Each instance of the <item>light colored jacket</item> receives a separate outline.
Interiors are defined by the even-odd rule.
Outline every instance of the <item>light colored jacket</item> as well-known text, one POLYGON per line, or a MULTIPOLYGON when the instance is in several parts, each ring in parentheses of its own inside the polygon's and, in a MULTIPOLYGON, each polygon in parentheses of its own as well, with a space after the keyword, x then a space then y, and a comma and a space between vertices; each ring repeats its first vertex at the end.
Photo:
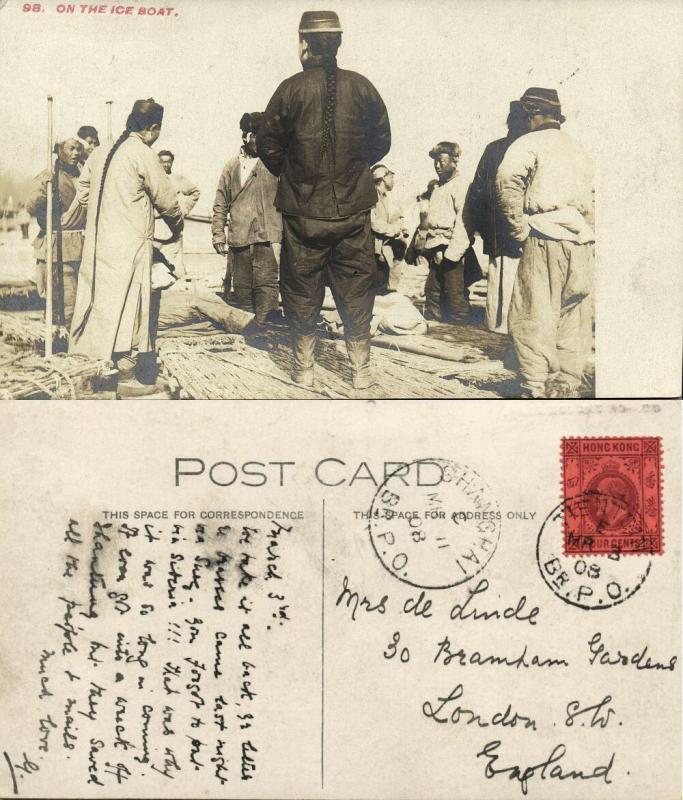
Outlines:
MULTIPOLYGON (((183 218, 190 214, 200 197, 200 190, 194 183, 184 176, 173 172, 168 177, 171 184, 176 193, 177 198, 183 218)), ((171 231, 158 214, 155 214, 155 241, 164 241, 171 237, 171 231)))
POLYGON ((429 250, 441 246, 447 246, 443 256, 452 261, 457 262, 463 257, 471 242, 464 223, 463 214, 467 190, 467 185, 457 172, 451 179, 444 183, 436 183, 433 188, 429 200, 426 222, 426 228, 425 249, 429 250))
POLYGON ((200 190, 194 183, 184 176, 176 173, 171 173, 168 177, 173 188, 175 189, 178 201, 183 217, 186 217, 192 210, 198 201, 200 196, 200 190))
POLYGON ((576 241, 587 238, 586 229, 594 229, 594 179, 592 162, 581 146, 561 130, 558 125, 552 124, 526 134, 510 145, 498 170, 496 181, 496 196, 513 240, 524 242, 533 227, 552 238, 576 241), (534 222, 533 216, 576 208, 586 224, 578 239, 574 223, 563 224, 564 219, 571 220, 571 215, 561 214, 534 222), (553 228, 544 223, 551 220, 553 228))
POLYGON ((399 237, 405 223, 402 209, 395 200, 392 192, 378 190, 378 201, 371 211, 371 226, 374 237, 376 255, 380 255, 384 244, 387 240, 399 237))

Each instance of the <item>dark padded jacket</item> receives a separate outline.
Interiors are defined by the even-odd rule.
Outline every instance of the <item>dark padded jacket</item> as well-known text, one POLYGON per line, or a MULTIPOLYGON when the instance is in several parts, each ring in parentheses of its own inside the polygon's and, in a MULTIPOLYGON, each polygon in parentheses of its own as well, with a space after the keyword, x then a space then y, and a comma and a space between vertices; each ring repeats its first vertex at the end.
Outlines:
POLYGON ((268 169, 280 178, 275 204, 280 211, 286 214, 321 219, 338 219, 372 208, 378 201, 370 166, 383 158, 390 149, 391 135, 387 110, 377 90, 363 75, 338 68, 334 124, 328 148, 321 158, 321 144, 326 87, 325 71, 321 65, 307 64, 303 71, 285 80, 278 88, 269 102, 257 138, 259 156, 268 169))
POLYGON ((507 235, 506 224, 496 200, 496 174, 508 148, 514 140, 510 136, 488 143, 478 164, 474 179, 469 188, 464 212, 465 222, 471 235, 478 231, 483 241, 483 252, 487 255, 495 257, 506 256, 515 258, 520 256, 521 246, 507 235))

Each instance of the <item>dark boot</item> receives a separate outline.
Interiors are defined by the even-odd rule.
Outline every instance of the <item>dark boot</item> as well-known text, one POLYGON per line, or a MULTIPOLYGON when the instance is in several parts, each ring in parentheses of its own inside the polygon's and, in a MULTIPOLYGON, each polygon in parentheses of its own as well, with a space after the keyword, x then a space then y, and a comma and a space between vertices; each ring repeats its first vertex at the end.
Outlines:
POLYGON ((293 333, 292 342, 294 365, 291 378, 294 382, 303 386, 309 387, 313 387, 313 375, 316 335, 312 334, 301 335, 293 333))
POLYGON ((367 389, 375 383, 372 376, 370 368, 370 349, 371 347, 369 339, 354 340, 346 339, 346 345, 352 371, 352 385, 354 389, 367 389))

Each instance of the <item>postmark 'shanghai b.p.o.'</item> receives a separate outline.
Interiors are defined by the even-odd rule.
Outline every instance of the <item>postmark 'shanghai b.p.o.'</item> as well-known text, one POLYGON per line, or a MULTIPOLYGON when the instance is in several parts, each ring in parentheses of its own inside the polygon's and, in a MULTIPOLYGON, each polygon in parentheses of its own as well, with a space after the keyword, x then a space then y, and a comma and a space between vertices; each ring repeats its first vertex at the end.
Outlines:
POLYGON ((389 572, 401 581, 422 588, 441 589, 463 584, 482 571, 495 553, 500 535, 501 513, 497 502, 486 484, 475 470, 451 460, 436 458, 419 460, 396 470, 380 485, 372 501, 369 526, 370 538, 378 559, 389 572))

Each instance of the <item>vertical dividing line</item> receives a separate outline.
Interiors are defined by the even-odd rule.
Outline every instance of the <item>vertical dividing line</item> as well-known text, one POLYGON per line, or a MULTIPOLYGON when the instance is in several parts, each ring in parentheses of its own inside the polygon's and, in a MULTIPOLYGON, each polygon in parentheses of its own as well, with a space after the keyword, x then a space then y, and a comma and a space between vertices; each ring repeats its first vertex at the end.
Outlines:
POLYGON ((324 733, 325 711, 324 700, 325 702, 325 501, 323 498, 322 503, 322 550, 321 573, 321 787, 324 788, 324 733))
POLYGON ((45 252, 46 274, 45 297, 46 308, 45 313, 45 343, 44 354, 46 358, 51 358, 53 354, 53 289, 52 270, 53 248, 52 242, 54 182, 52 174, 54 170, 55 160, 53 154, 53 97, 49 94, 47 98, 48 130, 47 153, 47 162, 48 180, 46 188, 46 217, 45 252))

